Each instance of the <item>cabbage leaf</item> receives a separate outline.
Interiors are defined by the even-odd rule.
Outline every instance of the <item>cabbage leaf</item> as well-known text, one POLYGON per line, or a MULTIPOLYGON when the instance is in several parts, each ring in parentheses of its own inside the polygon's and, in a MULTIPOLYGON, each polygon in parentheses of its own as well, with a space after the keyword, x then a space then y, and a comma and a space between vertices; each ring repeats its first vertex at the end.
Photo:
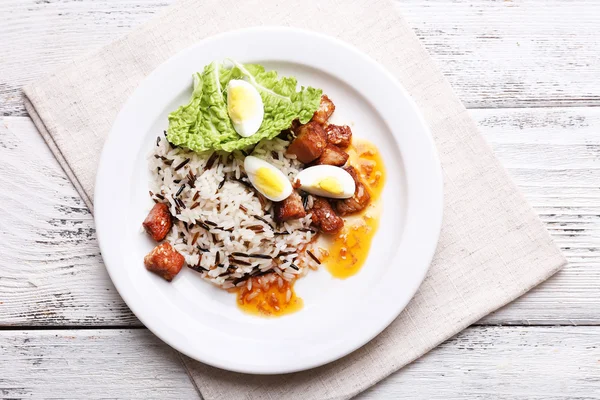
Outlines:
POLYGON ((267 71, 263 66, 256 64, 242 64, 230 60, 233 65, 225 68, 220 62, 213 62, 205 67, 203 72, 193 74, 193 90, 191 99, 188 104, 180 107, 169 115, 168 140, 175 145, 185 147, 197 152, 216 150, 232 151, 242 149, 255 144, 264 139, 272 139, 282 131, 289 128, 294 119, 299 119, 302 124, 308 122, 319 106, 322 90, 310 87, 302 87, 297 91, 297 80, 293 77, 279 77, 276 71, 267 71), (264 106, 264 118, 257 133, 249 137, 241 137, 234 129, 227 112, 227 85, 231 79, 244 79, 255 87, 261 96, 264 106))

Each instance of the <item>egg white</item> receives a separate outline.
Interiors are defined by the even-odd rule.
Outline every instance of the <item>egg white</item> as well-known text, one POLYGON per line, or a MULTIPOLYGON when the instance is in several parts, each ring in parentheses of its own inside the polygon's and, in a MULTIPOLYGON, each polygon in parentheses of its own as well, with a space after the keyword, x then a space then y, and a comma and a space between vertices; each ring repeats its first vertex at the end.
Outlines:
POLYGON ((264 105, 260 94, 254 86, 247 82, 242 80, 231 80, 227 87, 228 113, 235 131, 242 137, 248 137, 253 135, 260 129, 264 116, 264 105), (232 102, 233 97, 231 93, 233 89, 242 90, 247 97, 247 104, 236 104, 232 102), (241 118, 232 111, 237 107, 245 108, 248 114, 241 118))
POLYGON ((264 196, 270 200, 276 202, 284 200, 292 193, 293 189, 288 177, 279 169, 267 162, 259 158, 252 156, 247 156, 244 161, 244 168, 253 186, 264 196), (261 180, 258 175, 260 168, 265 168, 272 172, 271 176, 277 181, 272 183, 282 187, 277 193, 269 193, 268 189, 261 185, 261 180))
POLYGON ((300 188, 305 191, 312 194, 324 197, 340 199, 351 198, 354 194, 356 185, 354 180, 350 174, 343 169, 339 167, 328 165, 319 165, 307 168, 298 173, 296 178, 300 183, 300 188), (324 189, 320 184, 323 180, 328 178, 333 180, 338 183, 341 188, 341 193, 333 193, 324 189))

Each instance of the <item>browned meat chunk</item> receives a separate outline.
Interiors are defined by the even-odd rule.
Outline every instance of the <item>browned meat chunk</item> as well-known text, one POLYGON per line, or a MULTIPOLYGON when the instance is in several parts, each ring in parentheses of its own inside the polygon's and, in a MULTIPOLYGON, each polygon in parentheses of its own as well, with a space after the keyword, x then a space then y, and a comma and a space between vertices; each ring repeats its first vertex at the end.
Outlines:
POLYGON ((358 212, 364 209, 369 203, 370 199, 370 195, 366 187, 360 179, 357 172, 352 166, 350 166, 343 168, 353 177, 356 186, 354 194, 351 198, 333 201, 335 209, 339 215, 344 216, 358 212))
POLYGON ((329 99, 327 95, 322 95, 319 107, 313 116, 312 120, 322 125, 326 124, 329 118, 333 113, 335 109, 334 103, 329 99))
POLYGON ((344 125, 344 126, 330 124, 325 128, 328 142, 337 146, 340 148, 344 148, 348 147, 351 143, 352 136, 352 132, 349 126, 344 125))
POLYGON ((170 211, 167 205, 163 203, 156 203, 144 221, 143 226, 145 230, 154 240, 159 241, 163 240, 166 236, 171 228, 172 224, 170 211))
POLYGON ((322 153, 327 144, 326 139, 326 134, 322 126, 315 122, 309 122, 309 123, 302 125, 296 129, 296 137, 288 147, 287 152, 289 154, 296 155, 297 159, 303 163, 310 163, 319 157, 322 153))
POLYGON ((312 215, 312 223, 325 234, 334 234, 340 232, 344 225, 344 221, 335 213, 330 204, 326 199, 319 197, 315 197, 311 211, 312 215))
POLYGON ((170 243, 164 242, 155 247, 149 254, 145 256, 144 261, 147 270, 155 273, 170 282, 180 271, 185 261, 183 256, 172 247, 170 243))
POLYGON ((315 162, 316 165, 324 165, 343 166, 349 158, 348 154, 336 146, 332 144, 328 144, 323 152, 319 158, 315 162))
POLYGON ((283 222, 289 220, 302 218, 306 216, 301 196, 294 190, 291 195, 283 201, 274 203, 275 220, 279 222, 283 222))

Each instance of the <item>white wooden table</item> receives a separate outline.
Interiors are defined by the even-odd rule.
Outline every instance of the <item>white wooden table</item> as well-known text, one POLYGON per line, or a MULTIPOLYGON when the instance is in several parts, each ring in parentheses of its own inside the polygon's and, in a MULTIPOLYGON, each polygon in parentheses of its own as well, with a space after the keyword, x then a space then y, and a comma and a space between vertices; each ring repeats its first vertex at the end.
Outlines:
MULTIPOLYGON (((399 7, 455 89, 499 157, 527 197, 570 262, 562 272, 513 303, 485 319, 358 397, 364 399, 600 399, 600 1, 533 0, 471 1, 398 0, 399 7)), ((172 0, 0 0, 0 398, 42 397, 47 398, 198 398, 189 374, 194 376, 193 365, 183 366, 181 357, 147 331, 125 306, 107 276, 97 245, 92 217, 35 129, 23 107, 21 87, 79 56, 124 34, 167 6, 172 0)))

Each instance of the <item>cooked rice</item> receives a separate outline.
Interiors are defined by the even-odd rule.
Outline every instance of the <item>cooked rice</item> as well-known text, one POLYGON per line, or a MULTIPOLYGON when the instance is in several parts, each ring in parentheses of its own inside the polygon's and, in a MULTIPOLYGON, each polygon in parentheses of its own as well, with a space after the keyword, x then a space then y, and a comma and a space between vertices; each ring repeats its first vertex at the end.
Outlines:
MULTIPOLYGON (((271 202, 257 193, 249 182, 243 168, 245 155, 242 151, 198 154, 169 144, 167 140, 158 140, 149 159, 149 167, 153 177, 150 186, 154 201, 168 203, 174 219, 173 228, 166 239, 184 256, 189 267, 200 273, 203 278, 225 289, 245 285, 250 289, 249 277, 272 273, 281 278, 290 281, 306 274, 309 268, 318 265, 305 251, 315 239, 316 232, 310 228, 311 219, 310 214, 304 218, 279 224, 274 222, 271 202)), ((277 138, 270 141, 262 141, 251 151, 252 155, 261 158, 277 167, 292 180, 303 166, 300 162, 284 153, 290 142, 277 138)))

